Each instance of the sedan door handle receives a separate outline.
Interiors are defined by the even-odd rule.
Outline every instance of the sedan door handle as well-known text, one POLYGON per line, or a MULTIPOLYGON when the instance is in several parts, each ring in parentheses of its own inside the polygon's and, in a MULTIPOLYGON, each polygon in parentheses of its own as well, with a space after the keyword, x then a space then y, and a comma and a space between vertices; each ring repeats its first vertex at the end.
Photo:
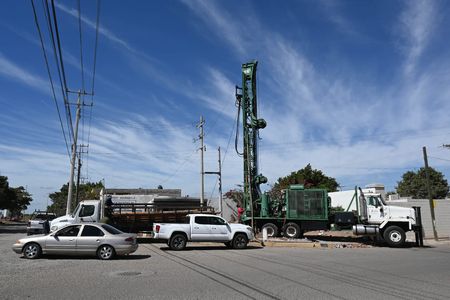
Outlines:
POLYGON ((194 227, 194 229, 199 229, 199 227, 194 227))

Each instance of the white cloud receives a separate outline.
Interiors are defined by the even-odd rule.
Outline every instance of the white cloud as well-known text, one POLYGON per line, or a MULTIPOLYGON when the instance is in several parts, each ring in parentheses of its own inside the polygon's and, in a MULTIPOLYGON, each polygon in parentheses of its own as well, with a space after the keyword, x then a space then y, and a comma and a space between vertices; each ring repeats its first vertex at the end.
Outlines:
MULTIPOLYGON (((443 83, 450 81, 449 73, 444 71, 449 65, 449 61, 431 65, 415 80, 406 80, 401 76, 395 76, 391 85, 380 88, 376 81, 359 81, 358 76, 349 76, 356 81, 345 81, 336 76, 340 72, 334 72, 333 77, 326 73, 318 73, 311 62, 294 42, 252 20, 255 29, 250 37, 235 28, 246 28, 246 22, 236 16, 231 18, 229 12, 214 2, 184 2, 207 25, 206 30, 213 33, 219 38, 225 38, 231 48, 241 47, 239 53, 256 53, 260 59, 259 73, 265 80, 259 82, 260 116, 268 121, 268 127, 260 132, 262 137, 260 157, 262 170, 272 180, 305 166, 310 161, 316 167, 323 168, 334 176, 358 180, 358 176, 366 178, 421 164, 420 150, 423 145, 438 146, 444 136, 442 129, 438 135, 424 135, 424 129, 440 127, 450 121, 441 113, 449 110, 450 106, 444 97, 450 93, 450 88, 443 83)), ((412 2, 401 18, 407 24, 404 33, 408 41, 407 65, 414 66, 425 50, 433 29, 432 21, 435 9, 430 2, 412 2)), ((350 23, 341 17, 333 19, 345 32, 352 28, 350 23)), ((218 93, 222 93, 222 87, 215 87, 218 93)))
POLYGON ((8 59, 0 52, 0 75, 14 80, 45 93, 49 94, 50 90, 49 89, 48 82, 39 76, 31 73, 8 59))
POLYGON ((406 8, 405 9, 400 16, 399 21, 400 48, 405 53, 406 59, 404 69, 406 75, 410 75, 414 72, 419 59, 428 45, 433 35, 433 30, 436 24, 437 12, 437 2, 422 0, 418 0, 416 1, 405 1, 406 8))

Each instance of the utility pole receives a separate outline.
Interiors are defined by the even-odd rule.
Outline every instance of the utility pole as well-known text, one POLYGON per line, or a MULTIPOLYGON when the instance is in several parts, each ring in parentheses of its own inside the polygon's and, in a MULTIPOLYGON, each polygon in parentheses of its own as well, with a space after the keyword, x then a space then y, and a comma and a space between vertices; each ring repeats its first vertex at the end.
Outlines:
POLYGON ((74 138, 72 146, 71 168, 70 175, 69 184, 68 195, 66 211, 66 214, 70 214, 71 212, 72 195, 73 189, 74 171, 75 167, 76 153, 77 146, 78 128, 81 111, 81 107, 80 96, 81 92, 79 92, 78 95, 77 105, 76 118, 76 123, 74 135, 74 138))
POLYGON ((430 209, 431 213, 432 225, 434 237, 435 240, 438 241, 438 235, 436 229, 435 213, 434 209, 434 205, 432 197, 430 182, 429 174, 428 159, 425 145, 423 148, 423 154, 425 167, 426 181, 427 188, 429 201, 430 209))
POLYGON ((205 121, 201 115, 200 119, 200 123, 197 126, 197 128, 200 128, 199 141, 200 139, 200 146, 199 151, 200 149, 201 163, 201 168, 200 172, 201 178, 201 184, 200 203, 200 207, 203 208, 204 204, 204 149, 204 127, 205 121))
POLYGON ((219 209, 221 217, 222 215, 222 203, 223 199, 222 198, 222 182, 221 163, 221 149, 222 148, 218 147, 218 163, 219 169, 218 167, 218 172, 204 172, 204 174, 215 174, 219 176, 218 178, 219 184, 219 209))
MULTIPOLYGON (((79 156, 78 160, 77 177, 76 194, 76 204, 78 204, 79 200, 79 194, 80 182, 81 170, 82 162, 81 164, 81 159, 79 156)), ((80 150, 80 154, 81 156, 81 152, 80 150)))

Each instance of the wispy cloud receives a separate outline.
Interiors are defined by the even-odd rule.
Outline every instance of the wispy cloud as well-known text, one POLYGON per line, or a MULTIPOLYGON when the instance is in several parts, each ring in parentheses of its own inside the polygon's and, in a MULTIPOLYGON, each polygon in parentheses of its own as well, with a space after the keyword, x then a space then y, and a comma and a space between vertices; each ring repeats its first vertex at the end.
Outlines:
MULTIPOLYGON (((120 37, 110 30, 104 24, 100 24, 98 30, 101 35, 114 44, 126 50, 132 54, 137 55, 149 61, 157 62, 156 60, 139 50, 124 39, 120 37)), ((65 13, 75 18, 78 18, 78 12, 76 9, 68 7, 63 4, 59 3, 55 3, 56 7, 65 13)), ((96 22, 87 17, 82 15, 80 20, 90 28, 90 29, 95 30, 96 28, 96 22)))
POLYGON ((438 2, 422 0, 418 0, 416 1, 405 1, 405 9, 399 17, 399 26, 398 30, 400 38, 399 46, 406 56, 404 70, 406 75, 413 73, 422 54, 428 45, 430 40, 433 36, 433 30, 435 27, 437 19, 438 2))
MULTIPOLYGON (((423 134, 423 126, 431 127, 429 115, 439 116, 439 120, 432 118, 435 124, 450 124, 435 108, 439 105, 445 111, 450 108, 443 96, 448 94, 450 89, 442 85, 443 77, 450 79, 448 73, 442 72, 450 62, 431 66, 415 82, 405 81, 401 75, 389 86, 379 87, 376 80, 360 81, 357 76, 346 76, 356 80, 347 82, 335 76, 340 72, 320 73, 299 47, 279 33, 265 27, 256 20, 252 20, 255 29, 250 37, 235 28, 246 28, 246 22, 237 16, 230 17, 229 11, 216 2, 186 1, 186 5, 200 18, 201 22, 209 24, 205 30, 228 42, 229 46, 234 49, 239 45, 238 60, 242 53, 257 53, 264 73, 264 85, 259 82, 260 114, 268 123, 268 127, 260 132, 263 139, 261 143, 261 167, 272 178, 277 178, 310 162, 337 177, 355 179, 359 176, 378 178, 375 175, 420 164, 420 154, 411 150, 426 145, 438 146, 446 130, 441 130, 438 136, 423 134), (435 90, 441 91, 442 95, 436 95, 435 90), (295 158, 293 166, 293 160, 285 157, 295 158)), ((408 45, 406 71, 412 71, 425 50, 430 39, 436 8, 427 1, 409 2, 408 8, 400 18, 404 24, 403 33, 408 45)), ((352 25, 333 10, 333 20, 342 30, 352 34, 352 25)), ((216 87, 218 93, 222 88, 216 87)))
POLYGON ((16 81, 45 93, 48 94, 50 93, 48 85, 48 81, 45 80, 39 76, 31 73, 7 58, 0 52, 0 75, 5 77, 16 81))

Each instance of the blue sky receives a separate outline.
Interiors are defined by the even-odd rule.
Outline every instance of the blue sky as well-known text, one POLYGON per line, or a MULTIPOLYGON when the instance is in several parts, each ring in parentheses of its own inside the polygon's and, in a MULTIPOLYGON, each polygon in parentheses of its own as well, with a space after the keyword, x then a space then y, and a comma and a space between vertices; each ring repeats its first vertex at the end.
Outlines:
MULTIPOLYGON (((182 188, 184 194, 199 196, 199 159, 196 124, 202 114, 206 120, 206 137, 205 170, 215 171, 217 167, 217 146, 223 149, 224 192, 242 182, 242 161, 235 153, 232 139, 236 113, 234 87, 241 79, 240 64, 258 59, 258 89, 260 116, 268 122, 267 128, 261 131, 260 170, 273 183, 279 178, 310 164, 337 179, 344 189, 376 182, 385 184, 392 191, 403 172, 423 166, 422 147, 427 145, 431 166, 450 176, 450 151, 440 146, 450 142, 450 38, 450 3, 443 1, 130 1, 103 1, 102 6, 92 122, 89 128, 89 108, 85 108, 81 139, 86 145, 89 130, 89 156, 84 158, 83 176, 92 181, 105 180, 107 186, 153 188, 160 184, 167 188, 182 188)), ((58 190, 69 178, 69 159, 53 101, 30 1, 0 1, 0 29, 2 36, 0 51, 0 174, 8 176, 11 186, 25 185, 35 198, 29 210, 46 207, 48 193, 58 190)), ((80 52, 76 1, 56 1, 68 87, 73 90, 81 89, 80 52)), ((84 66, 87 90, 92 76, 95 29, 95 2, 81 0, 84 66)), ((206 176, 206 198, 217 198, 216 177, 206 176)), ((42 4, 38 1, 36 5, 41 26, 46 34, 42 4)), ((46 38, 48 56, 53 60, 50 41, 46 38)), ((62 98, 59 93, 58 100, 62 110, 62 98)), ((52 63, 54 80, 57 73, 52 63)))

